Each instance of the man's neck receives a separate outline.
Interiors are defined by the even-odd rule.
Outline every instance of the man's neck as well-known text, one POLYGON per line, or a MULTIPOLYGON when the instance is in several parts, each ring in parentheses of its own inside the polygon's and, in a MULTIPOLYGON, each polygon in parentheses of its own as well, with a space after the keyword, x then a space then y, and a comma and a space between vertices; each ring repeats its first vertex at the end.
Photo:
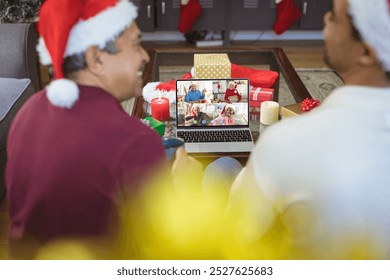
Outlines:
POLYGON ((115 97, 110 90, 106 85, 104 82, 104 79, 100 79, 96 76, 86 71, 81 70, 74 73, 72 75, 69 79, 80 85, 90 86, 95 87, 102 89, 115 97))
POLYGON ((375 69, 369 68, 371 69, 362 69, 355 71, 351 71, 343 73, 339 73, 343 80, 346 85, 354 85, 372 87, 390 87, 390 82, 387 78, 386 73, 381 69, 375 69))

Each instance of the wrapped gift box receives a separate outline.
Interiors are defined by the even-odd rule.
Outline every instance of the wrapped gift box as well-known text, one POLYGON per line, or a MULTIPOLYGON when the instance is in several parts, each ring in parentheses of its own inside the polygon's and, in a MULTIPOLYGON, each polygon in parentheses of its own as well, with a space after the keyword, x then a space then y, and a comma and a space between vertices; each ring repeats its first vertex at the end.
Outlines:
POLYGON ((142 120, 146 125, 147 125, 154 129, 161 137, 164 136, 165 132, 165 124, 162 122, 151 117, 147 117, 142 120))
POLYGON ((250 91, 250 107, 260 107, 261 103, 264 101, 272 101, 273 99, 273 94, 274 90, 269 88, 265 88, 253 87, 252 88, 250 91))
POLYGON ((306 112, 301 110, 301 104, 299 103, 295 104, 293 104, 282 107, 281 108, 281 115, 282 119, 298 116, 302 114, 305 114, 306 112))
POLYGON ((194 54, 194 78, 203 78, 207 79, 222 78, 231 78, 231 63, 227 54, 225 53, 220 53, 218 54, 194 54))

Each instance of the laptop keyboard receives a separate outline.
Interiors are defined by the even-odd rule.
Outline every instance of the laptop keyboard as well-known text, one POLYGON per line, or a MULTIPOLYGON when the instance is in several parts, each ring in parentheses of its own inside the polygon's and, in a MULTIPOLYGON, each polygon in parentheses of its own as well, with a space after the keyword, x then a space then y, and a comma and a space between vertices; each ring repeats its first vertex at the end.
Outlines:
POLYGON ((177 136, 183 139, 186 143, 193 142, 251 142, 252 140, 249 130, 207 130, 203 131, 195 130, 197 131, 185 130, 186 131, 180 130, 182 131, 177 131, 177 136))

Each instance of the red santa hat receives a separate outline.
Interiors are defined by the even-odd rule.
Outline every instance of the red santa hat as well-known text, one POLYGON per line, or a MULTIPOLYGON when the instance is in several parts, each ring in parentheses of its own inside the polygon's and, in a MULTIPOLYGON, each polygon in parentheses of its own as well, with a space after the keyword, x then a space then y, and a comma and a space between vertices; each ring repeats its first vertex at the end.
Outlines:
POLYGON ((224 115, 225 114, 225 110, 228 108, 229 108, 233 109, 234 113, 236 109, 234 105, 229 103, 225 105, 221 112, 221 115, 224 115))
POLYGON ((191 109, 191 112, 192 116, 196 117, 194 116, 196 116, 195 112, 195 108, 196 110, 198 108, 200 111, 200 106, 198 104, 194 104, 191 109))
POLYGON ((384 71, 390 71, 390 0, 374 0, 370 1, 354 0, 348 0, 349 6, 349 13, 352 18, 353 23, 355 27, 359 32, 365 42, 375 49, 378 59, 383 65, 384 71))
POLYGON ((39 14, 38 31, 40 35, 39 43, 37 48, 42 65, 52 65, 54 70, 54 80, 47 86, 47 96, 49 100, 53 105, 70 109, 78 99, 79 94, 79 90, 76 84, 72 81, 64 78, 63 67, 64 58, 66 57, 85 52, 90 46, 96 46, 103 48, 107 42, 114 39, 129 26, 130 26, 137 16, 137 9, 134 4, 126 0, 46 0, 42 5, 39 14))

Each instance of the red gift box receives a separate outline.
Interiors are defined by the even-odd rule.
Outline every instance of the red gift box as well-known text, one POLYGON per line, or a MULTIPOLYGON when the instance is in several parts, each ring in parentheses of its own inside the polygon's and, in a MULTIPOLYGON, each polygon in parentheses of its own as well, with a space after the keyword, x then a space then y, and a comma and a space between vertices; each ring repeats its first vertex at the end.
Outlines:
POLYGON ((251 91, 250 92, 250 107, 260 107, 261 103, 264 101, 272 101, 273 99, 273 94, 274 90, 269 88, 252 87, 251 91))

